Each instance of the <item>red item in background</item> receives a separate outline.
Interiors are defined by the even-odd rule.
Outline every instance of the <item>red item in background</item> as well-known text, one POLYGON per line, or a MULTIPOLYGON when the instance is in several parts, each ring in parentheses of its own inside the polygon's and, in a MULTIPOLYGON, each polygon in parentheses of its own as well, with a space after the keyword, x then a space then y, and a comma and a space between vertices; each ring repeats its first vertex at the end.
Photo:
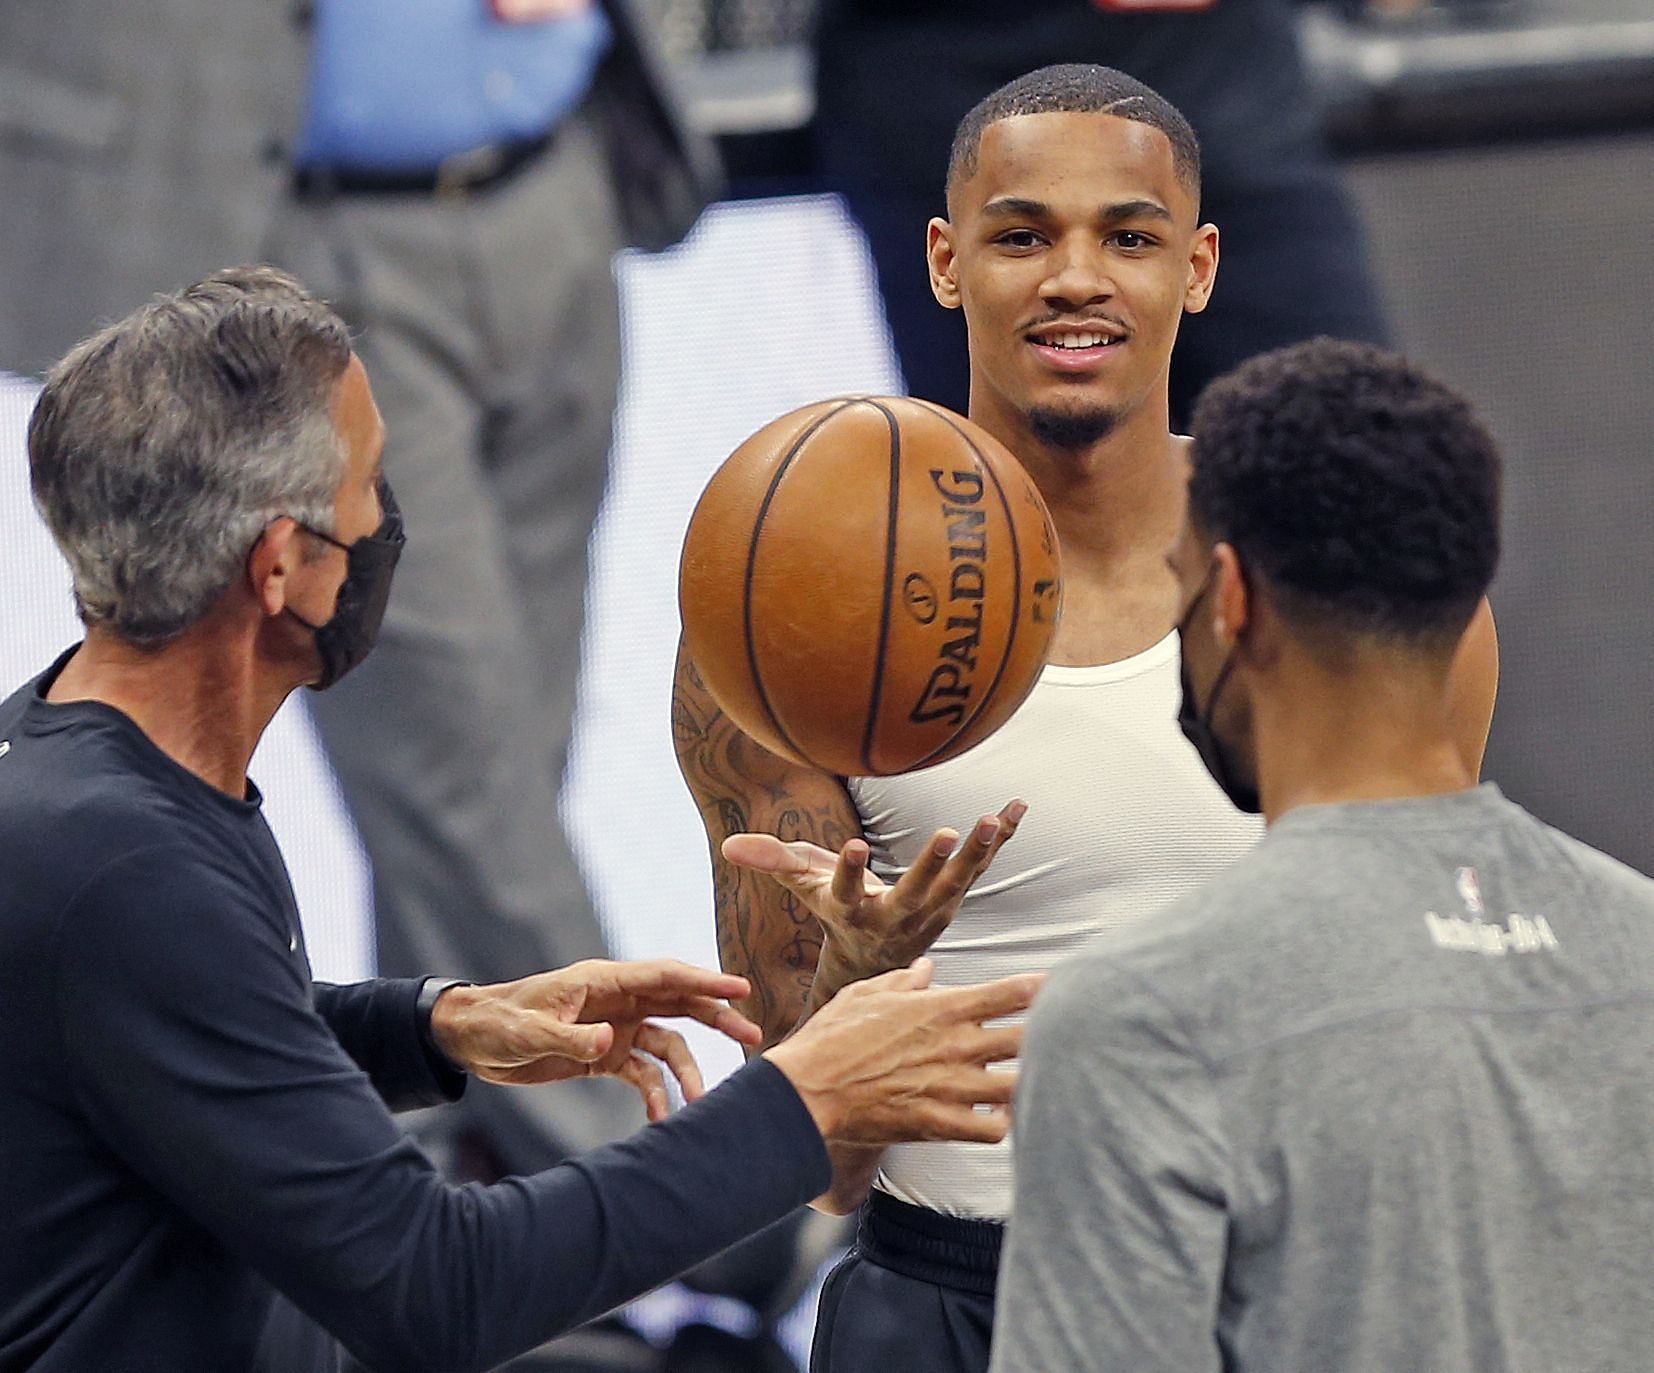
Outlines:
POLYGON ((489 0, 489 6, 495 18, 507 23, 528 23, 543 22, 576 16, 591 10, 594 0, 489 0))

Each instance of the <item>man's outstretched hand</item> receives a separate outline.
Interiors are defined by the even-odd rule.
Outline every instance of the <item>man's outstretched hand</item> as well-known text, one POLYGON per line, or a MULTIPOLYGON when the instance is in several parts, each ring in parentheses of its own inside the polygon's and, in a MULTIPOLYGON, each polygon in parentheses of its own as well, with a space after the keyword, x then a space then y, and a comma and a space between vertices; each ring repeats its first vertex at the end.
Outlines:
POLYGON ((911 967, 855 983, 841 991, 789 1037, 764 1055, 789 1078, 825 1138, 834 1144, 881 1145, 910 1140, 960 1140, 994 1143, 1007 1134, 1016 1072, 990 1067, 1018 1056, 1023 1038, 1021 1025, 987 1024, 1027 1010, 1043 982, 1043 974, 1024 974, 981 985, 939 989, 929 988, 933 964, 922 958, 911 967))
POLYGON ((672 1072, 688 1101, 705 1092, 700 1070, 681 1035, 653 1021, 652 1017, 695 1019, 745 1046, 761 1043, 761 1029, 725 1003, 751 993, 746 979, 663 959, 638 962, 589 960, 508 983, 448 988, 436 1001, 430 1025, 436 1042, 454 1063, 487 1081, 524 1086, 606 1074, 631 1083, 643 1095, 649 1120, 663 1119, 671 1105, 660 1064, 672 1072))

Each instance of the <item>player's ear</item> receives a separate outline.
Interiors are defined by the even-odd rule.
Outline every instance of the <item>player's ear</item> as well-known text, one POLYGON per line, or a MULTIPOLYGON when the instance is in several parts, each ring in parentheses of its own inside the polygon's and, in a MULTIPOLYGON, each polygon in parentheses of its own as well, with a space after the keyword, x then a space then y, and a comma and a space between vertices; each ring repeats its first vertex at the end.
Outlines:
POLYGON ((960 308, 961 300, 955 272, 955 259, 952 238, 953 228, 947 220, 939 217, 930 219, 927 231, 927 253, 931 286, 935 297, 944 308, 955 309, 960 308))
POLYGON ((1189 266, 1183 309, 1188 313, 1201 313, 1208 304, 1217 273, 1219 254, 1219 232, 1215 225, 1206 222, 1196 229, 1190 244, 1189 266))
POLYGON ((1249 625, 1254 613, 1253 593, 1233 545, 1220 541, 1213 549, 1213 627, 1218 638, 1227 646, 1237 641, 1249 625))

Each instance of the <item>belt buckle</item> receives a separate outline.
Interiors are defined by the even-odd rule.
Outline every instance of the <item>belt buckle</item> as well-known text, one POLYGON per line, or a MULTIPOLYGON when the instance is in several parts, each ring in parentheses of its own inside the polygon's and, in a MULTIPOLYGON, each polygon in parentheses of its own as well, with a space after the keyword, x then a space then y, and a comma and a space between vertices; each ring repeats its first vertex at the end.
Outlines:
POLYGON ((456 199, 499 174, 505 159, 505 150, 498 144, 488 144, 452 155, 440 161, 436 172, 434 190, 439 199, 456 199))

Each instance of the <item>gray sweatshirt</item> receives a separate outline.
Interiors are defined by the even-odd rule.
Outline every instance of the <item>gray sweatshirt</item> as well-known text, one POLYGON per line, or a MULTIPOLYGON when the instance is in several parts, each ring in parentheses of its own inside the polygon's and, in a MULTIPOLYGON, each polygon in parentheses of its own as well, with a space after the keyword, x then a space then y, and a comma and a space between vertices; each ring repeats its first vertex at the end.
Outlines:
POLYGON ((1251 854, 1135 934, 1069 961, 1055 973, 1032 1016, 1016 1110, 1016 1192, 998 1301, 993 1373, 1207 1373, 1647 1373, 1654 1365, 1654 882, 1542 824, 1486 786, 1446 797, 1305 808, 1286 815, 1251 854))

